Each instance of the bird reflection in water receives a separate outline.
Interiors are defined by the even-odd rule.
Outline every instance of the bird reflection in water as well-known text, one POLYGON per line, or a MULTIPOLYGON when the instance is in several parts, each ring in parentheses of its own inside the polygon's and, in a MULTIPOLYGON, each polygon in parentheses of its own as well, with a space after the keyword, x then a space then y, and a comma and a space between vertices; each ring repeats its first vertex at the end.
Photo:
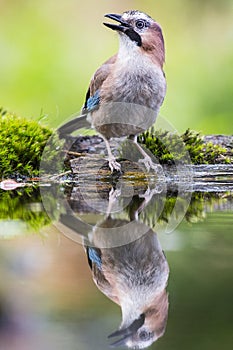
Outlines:
POLYGON ((113 219, 109 212, 105 220, 96 226, 91 235, 91 245, 85 247, 94 282, 100 290, 109 298, 121 307, 122 315, 122 321, 119 330, 111 334, 108 338, 117 338, 111 346, 126 346, 130 348, 144 348, 149 346, 164 334, 166 326, 168 313, 168 296, 166 289, 169 273, 169 267, 165 256, 160 244, 156 233, 150 228, 144 224, 136 220, 141 209, 145 204, 141 203, 138 208, 131 211, 130 220, 113 219), (114 237, 121 237, 118 246, 114 237), (131 243, 124 244, 127 240, 131 243))

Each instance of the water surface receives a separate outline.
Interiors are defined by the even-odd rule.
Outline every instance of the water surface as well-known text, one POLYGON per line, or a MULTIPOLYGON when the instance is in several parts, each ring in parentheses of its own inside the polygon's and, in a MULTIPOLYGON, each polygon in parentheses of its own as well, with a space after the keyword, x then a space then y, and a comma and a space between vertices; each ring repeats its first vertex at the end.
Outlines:
MULTIPOLYGON (((86 246, 103 249, 108 245, 108 249, 144 239, 148 233, 154 237, 157 257, 164 250, 165 259, 155 263, 161 277, 156 283, 163 288, 167 278, 168 311, 164 309, 163 326, 157 341, 151 345, 151 349, 228 349, 232 347, 233 312, 232 307, 233 283, 232 277, 233 207, 232 192, 222 187, 223 178, 214 181, 221 182, 216 191, 201 192, 201 188, 206 189, 206 183, 212 182, 209 177, 204 181, 197 181, 199 188, 189 196, 176 197, 175 193, 158 191, 150 198, 139 194, 133 196, 126 191, 123 196, 119 194, 107 216, 110 189, 97 196, 92 195, 93 205, 80 195, 80 188, 71 184, 65 187, 58 185, 46 191, 48 195, 45 206, 49 215, 44 210, 40 192, 36 189, 1 192, 1 212, 0 269, 1 273, 0 296, 0 350, 53 349, 82 350, 87 349, 108 349, 110 344, 120 338, 107 339, 108 335, 117 330, 121 323, 121 307, 111 300, 95 285, 85 249, 86 246), (171 232, 166 232, 167 223, 177 221, 177 227, 171 232), (119 239, 115 240, 116 233, 112 234, 113 225, 111 220, 117 220, 118 224, 117 234, 119 239), (190 202, 188 208, 184 210, 188 198, 190 202), (169 271, 164 267, 169 266, 169 271)), ((92 264, 98 265, 98 259, 92 255, 92 264)), ((133 266, 140 271, 140 260, 133 266)), ((156 286, 154 294, 162 292, 156 286)), ((224 185, 230 182, 224 177, 224 185)))

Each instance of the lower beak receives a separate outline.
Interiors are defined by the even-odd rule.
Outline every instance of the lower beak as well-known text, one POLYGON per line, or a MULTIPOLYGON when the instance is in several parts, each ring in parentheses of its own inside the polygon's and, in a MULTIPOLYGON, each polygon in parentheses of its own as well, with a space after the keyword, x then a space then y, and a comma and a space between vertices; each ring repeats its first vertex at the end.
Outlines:
POLYGON ((145 315, 143 314, 141 314, 139 318, 134 321, 129 327, 122 329, 119 330, 109 335, 108 338, 110 338, 118 336, 122 336, 123 337, 112 344, 110 345, 113 347, 121 346, 125 345, 126 342, 129 337, 130 337, 135 333, 136 333, 139 328, 144 324, 145 320, 145 315))
POLYGON ((110 347, 114 348, 117 347, 124 347, 128 344, 127 343, 128 338, 132 335, 127 335, 111 344, 110 343, 110 347))

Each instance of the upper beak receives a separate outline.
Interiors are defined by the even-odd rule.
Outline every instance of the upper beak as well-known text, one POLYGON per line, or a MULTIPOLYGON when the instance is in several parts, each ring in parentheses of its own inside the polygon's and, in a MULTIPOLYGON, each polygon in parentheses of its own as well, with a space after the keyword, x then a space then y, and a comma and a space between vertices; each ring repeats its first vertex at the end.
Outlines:
POLYGON ((103 23, 104 25, 113 30, 122 31, 120 32, 125 32, 126 29, 130 27, 130 25, 126 22, 122 20, 122 16, 118 14, 106 14, 105 17, 109 18, 116 21, 120 23, 119 25, 110 23, 103 23))
POLYGON ((127 328, 121 329, 109 335, 108 338, 111 338, 117 336, 122 336, 122 338, 110 345, 113 347, 122 346, 126 345, 127 339, 137 332, 138 329, 144 324, 145 320, 145 315, 143 314, 142 313, 138 319, 137 319, 129 326, 127 328))

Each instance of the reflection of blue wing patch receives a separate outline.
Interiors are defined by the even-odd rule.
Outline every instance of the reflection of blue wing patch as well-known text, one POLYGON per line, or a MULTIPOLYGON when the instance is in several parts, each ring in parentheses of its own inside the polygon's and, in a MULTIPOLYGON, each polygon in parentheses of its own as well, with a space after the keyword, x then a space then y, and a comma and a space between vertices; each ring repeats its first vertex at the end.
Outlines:
POLYGON ((101 250, 97 250, 94 248, 88 247, 87 254, 88 252, 88 258, 89 258, 91 262, 96 264, 98 268, 99 269, 101 270, 102 265, 101 256, 99 255, 100 251, 101 250))
POLYGON ((99 91, 97 90, 95 94, 92 96, 88 98, 87 103, 87 109, 89 112, 95 109, 99 104, 100 100, 99 91))

